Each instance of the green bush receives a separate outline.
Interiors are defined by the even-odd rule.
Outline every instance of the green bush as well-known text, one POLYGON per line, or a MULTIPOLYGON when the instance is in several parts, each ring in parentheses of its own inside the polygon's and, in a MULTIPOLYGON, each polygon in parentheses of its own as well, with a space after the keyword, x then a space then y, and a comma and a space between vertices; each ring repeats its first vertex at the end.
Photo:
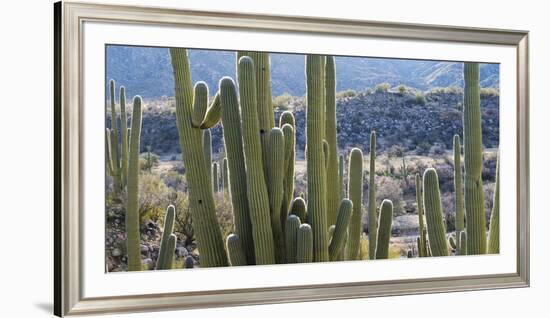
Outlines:
POLYGON ((480 96, 482 97, 486 97, 499 96, 499 90, 496 88, 481 88, 480 91, 480 96))
POLYGON ((169 204, 169 199, 170 191, 168 188, 158 175, 147 173, 140 174, 139 183, 139 212, 142 220, 147 219, 157 222, 164 215, 166 208, 169 204))
POLYGON ((415 96, 415 103, 418 105, 425 105, 426 103, 426 99, 423 93, 417 92, 415 96))
POLYGON ((273 108, 278 108, 281 110, 286 110, 288 109, 293 98, 289 93, 286 92, 281 95, 277 96, 273 99, 273 108))
POLYGON ((149 150, 146 152, 141 154, 140 157, 139 162, 140 170, 143 171, 147 171, 151 172, 152 168, 159 165, 159 156, 149 150))
POLYGON ((407 87, 403 85, 399 85, 397 88, 398 93, 402 95, 406 94, 408 92, 407 87))
POLYGON ((348 89, 347 90, 341 91, 336 94, 337 99, 342 98, 355 97, 357 94, 356 90, 348 89))
POLYGON ((384 93, 388 92, 391 87, 392 86, 388 83, 381 83, 376 85, 375 90, 376 93, 384 93))

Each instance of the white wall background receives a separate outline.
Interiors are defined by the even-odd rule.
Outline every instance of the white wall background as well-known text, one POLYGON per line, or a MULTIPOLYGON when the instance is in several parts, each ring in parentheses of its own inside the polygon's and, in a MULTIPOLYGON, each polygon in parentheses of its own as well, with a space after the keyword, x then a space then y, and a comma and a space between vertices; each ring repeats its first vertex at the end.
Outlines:
MULTIPOLYGON (((441 294, 260 306, 124 315, 124 317, 179 317, 183 316, 220 317, 292 317, 298 314, 320 317, 332 317, 344 314, 367 316, 383 315, 417 317, 512 317, 516 316, 543 317, 548 316, 546 307, 550 286, 548 238, 546 234, 550 219, 546 198, 550 174, 548 169, 550 126, 547 122, 550 118, 548 89, 550 85, 546 72, 550 72, 550 21, 544 0, 502 1, 457 0, 444 2, 436 0, 399 0, 370 2, 356 0, 318 1, 304 0, 279 0, 267 1, 247 0, 155 1, 117 0, 112 3, 159 5, 183 8, 344 18, 530 30, 531 44, 531 266, 532 288, 522 289, 441 294)), ((47 317, 51 315, 52 306, 53 170, 53 97, 52 0, 22 1, 3 2, 0 12, 1 34, 0 63, 0 251, 0 301, 3 317, 47 317)))

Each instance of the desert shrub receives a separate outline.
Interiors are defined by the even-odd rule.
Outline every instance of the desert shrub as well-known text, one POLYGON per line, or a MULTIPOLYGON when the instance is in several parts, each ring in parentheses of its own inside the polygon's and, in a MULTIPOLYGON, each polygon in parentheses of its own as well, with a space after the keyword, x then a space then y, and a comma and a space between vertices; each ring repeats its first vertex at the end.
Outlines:
POLYGON ((431 146, 429 143, 425 142, 420 142, 422 143, 419 143, 416 149, 416 154, 421 155, 425 155, 429 153, 431 146))
POLYGON ((454 193, 449 193, 445 194, 441 194, 441 202, 443 211, 445 218, 445 223, 447 231, 454 231, 455 229, 455 214, 456 216, 454 197, 454 193))
POLYGON ((393 145, 387 150, 387 153, 388 157, 402 157, 404 154, 404 149, 401 145, 397 144, 393 145))
POLYGON ((496 162, 497 160, 496 155, 489 155, 485 154, 484 157, 482 171, 482 180, 486 182, 489 181, 489 182, 493 182, 495 181, 496 171, 496 162))
POLYGON ((398 93, 402 95, 405 95, 403 94, 407 93, 407 89, 406 86, 402 85, 399 85, 397 88, 398 93))
POLYGON ((379 207, 381 203, 384 199, 388 199, 392 201, 394 208, 394 214, 399 215, 403 213, 403 195, 401 187, 401 180, 396 179, 391 177, 384 176, 377 178, 377 186, 376 197, 377 207, 379 207))
POLYGON ((168 188, 158 175, 156 175, 149 173, 140 174, 139 183, 139 212, 142 219, 149 219, 155 222, 161 218, 169 204, 169 196, 170 192, 168 188))
POLYGON ((149 150, 146 152, 141 154, 140 157, 139 162, 140 170, 143 171, 151 171, 153 167, 157 166, 159 163, 159 156, 149 150))
POLYGON ((426 104, 426 99, 424 95, 420 92, 417 92, 415 96, 415 104, 419 105, 423 105, 422 106, 426 104))
POLYGON ((376 85, 375 90, 376 93, 384 93, 388 92, 391 87, 392 86, 388 83, 381 83, 376 85))
POLYGON ((353 97, 357 96, 357 92, 355 90, 351 89, 346 89, 348 90, 341 91, 336 94, 336 97, 339 98, 344 98, 353 97))
POLYGON ((162 175, 162 178, 167 187, 174 189, 181 190, 186 190, 182 187, 184 187, 184 177, 180 174, 178 172, 171 170, 173 171, 169 171, 162 175))
POLYGON ((192 223, 192 219, 191 214, 189 210, 189 204, 188 197, 187 193, 181 191, 177 191, 172 194, 172 198, 171 203, 175 206, 176 214, 174 226, 174 231, 178 237, 178 238, 183 239, 185 246, 189 246, 193 243, 195 239, 195 235, 192 223))
POLYGON ((435 143, 434 145, 430 147, 429 154, 433 156, 434 155, 441 155, 445 153, 445 145, 441 143, 435 143))
POLYGON ((224 196, 223 191, 215 194, 216 213, 221 231, 224 238, 228 236, 229 234, 234 232, 234 220, 232 210, 231 200, 230 200, 229 196, 224 196))
POLYGON ((366 87, 365 93, 368 95, 370 95, 374 93, 374 90, 372 88, 368 87, 367 89, 366 87))
POLYGON ((273 107, 282 110, 287 110, 291 102, 293 97, 288 93, 286 92, 281 95, 277 96, 273 99, 273 107))
POLYGON ((490 88, 480 88, 480 96, 482 97, 486 97, 499 96, 499 90, 496 88, 492 88, 488 87, 490 88))

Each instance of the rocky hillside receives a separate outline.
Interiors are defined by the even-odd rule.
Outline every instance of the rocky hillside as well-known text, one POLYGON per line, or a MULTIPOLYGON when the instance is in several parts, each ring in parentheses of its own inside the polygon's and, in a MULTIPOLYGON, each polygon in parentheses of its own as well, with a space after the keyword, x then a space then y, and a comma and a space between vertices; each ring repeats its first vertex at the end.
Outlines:
MULTIPOLYGON (((435 87, 463 86, 462 71, 462 63, 437 61, 388 59, 338 56, 336 60, 338 90, 342 91, 347 89, 362 90, 387 81, 392 87, 402 84, 421 90, 428 90, 435 87)), ((168 48, 135 47, 112 45, 107 47, 107 79, 112 79, 126 86, 129 96, 140 95, 145 98, 151 99, 174 95, 173 77, 168 48)), ((204 80, 212 91, 217 89, 219 80, 224 76, 235 76, 235 53, 230 51, 204 50, 188 50, 193 80, 204 80)), ((275 96, 287 92, 295 96, 303 96, 305 92, 304 56, 300 54, 290 54, 272 53, 271 60, 272 90, 275 96)), ((480 64, 480 86, 485 87, 499 87, 499 64, 480 64)))
MULTIPOLYGON (((370 131, 375 130, 378 136, 378 147, 381 152, 393 146, 409 152, 414 151, 421 154, 452 148, 452 135, 457 134, 462 135, 462 93, 432 93, 420 96, 406 93, 368 93, 364 92, 352 97, 342 97, 337 100, 338 141, 340 149, 344 150, 353 147, 359 147, 367 151, 370 131)), ((166 98, 148 102, 144 112, 142 128, 142 152, 150 146, 152 151, 160 155, 173 155, 180 152, 176 125, 174 100, 166 98)), ((485 96, 481 98, 482 112, 483 141, 486 148, 497 148, 499 141, 499 96, 485 96)), ((306 140, 305 127, 305 112, 304 99, 293 97, 285 108, 294 112, 297 123, 297 156, 302 158, 306 140)), ((220 151, 223 143, 222 128, 218 125, 212 129, 214 153, 220 151)), ((111 126, 109 112, 107 112, 107 127, 111 126)), ((278 108, 276 112, 277 119, 283 109, 278 108)))

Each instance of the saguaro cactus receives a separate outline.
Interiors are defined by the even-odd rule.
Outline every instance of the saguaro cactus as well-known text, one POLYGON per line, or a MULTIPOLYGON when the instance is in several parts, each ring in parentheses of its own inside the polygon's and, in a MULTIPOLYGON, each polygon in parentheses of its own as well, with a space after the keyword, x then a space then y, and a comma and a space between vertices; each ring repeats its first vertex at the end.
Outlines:
POLYGON ((156 269, 159 270, 172 269, 173 267, 173 261, 177 238, 175 234, 170 234, 168 237, 167 242, 165 248, 165 252, 162 256, 162 259, 159 255, 159 257, 157 261, 156 269))
POLYGON ((479 75, 479 64, 467 62, 464 65, 464 117, 463 121, 464 127, 464 145, 465 187, 465 197, 467 240, 467 250, 469 255, 485 254, 487 246, 484 196, 482 178, 482 159, 483 153, 481 121, 479 75))
POLYGON ((113 169, 113 187, 115 192, 122 190, 121 170, 119 150, 119 146, 118 123, 118 117, 115 100, 115 84, 114 80, 110 80, 111 113, 111 158, 113 169))
MULTIPOLYGON (((170 52, 175 82, 176 116, 180 145, 186 169, 186 174, 188 183, 189 205, 194 224, 197 241, 201 254, 201 267, 227 266, 228 262, 223 239, 215 211, 215 206, 211 184, 208 174, 210 164, 208 164, 202 149, 201 130, 191 126, 192 114, 193 90, 188 58, 186 49, 176 48, 171 48, 170 52)), ((131 134, 134 135, 134 127, 131 134)))
POLYGON ((256 264, 273 264, 275 260, 274 245, 270 217, 269 197, 264 176, 264 171, 262 163, 262 145, 260 136, 262 135, 258 119, 258 113, 256 107, 256 84, 254 66, 253 60, 245 55, 239 59, 238 67, 239 81, 239 89, 241 101, 241 106, 244 152, 245 156, 248 200, 250 210, 253 238, 255 250, 256 264))
POLYGON ((141 97, 137 96, 133 100, 132 126, 129 149, 129 156, 127 190, 126 230, 127 235, 128 271, 137 271, 141 270, 140 235, 140 223, 138 195, 139 173, 139 159, 140 141, 142 118, 142 102, 141 97))
MULTIPOLYGON (((254 68, 255 88, 255 95, 256 97, 254 102, 257 108, 258 125, 261 139, 264 176, 266 182, 268 178, 267 173, 267 160, 268 154, 269 132, 275 125, 274 115, 272 101, 271 81, 270 70, 270 60, 269 53, 263 52, 242 51, 237 53, 237 60, 239 61, 243 56, 247 56, 252 60, 254 68)), ((240 83, 241 74, 239 69, 237 68, 238 79, 240 83)))
POLYGON ((376 249, 376 253, 375 255, 376 259, 387 259, 389 255, 389 248, 391 233, 391 229, 393 218, 393 203, 389 200, 384 200, 381 205, 377 239, 376 249))
POLYGON ((489 236, 488 243, 487 252, 491 254, 499 254, 499 246, 500 238, 499 231, 500 233, 499 224, 499 190, 500 186, 499 179, 500 179, 499 174, 500 169, 499 158, 497 161, 496 175, 494 196, 493 200, 493 204, 490 221, 489 236))
POLYGON ((243 141, 241 129, 241 119, 235 84, 233 80, 228 77, 224 77, 220 82, 220 99, 222 122, 224 130, 224 141, 226 149, 229 174, 229 178, 228 189, 230 189, 235 225, 235 232, 239 237, 246 254, 248 264, 255 264, 254 245, 252 233, 252 228, 251 219, 247 194, 247 179, 244 154, 243 149, 243 141))
POLYGON ((127 183, 128 165, 128 124, 126 110, 126 101, 125 86, 120 86, 119 100, 121 119, 121 172, 121 179, 122 187, 125 187, 127 183))
POLYGON ((375 181, 376 171, 375 163, 376 155, 376 134, 373 130, 370 135, 369 164, 369 181, 368 214, 368 220, 369 254, 369 259, 373 259, 375 258, 377 239, 377 229, 378 223, 376 209, 376 185, 375 181))
POLYGON ((172 259, 173 255, 174 249, 169 250, 168 244, 170 237, 173 231, 175 218, 175 207, 171 204, 167 209, 165 214, 163 231, 157 264, 156 269, 168 269, 164 266, 169 263, 167 260, 168 258, 172 259))
POLYGON ((279 121, 279 126, 282 129, 285 136, 285 167, 284 186, 283 208, 281 217, 285 217, 288 213, 294 194, 295 154, 295 136, 296 132, 295 125, 295 119, 292 113, 288 111, 286 111, 281 114, 279 121), (291 126, 289 128, 285 125, 291 126))
POLYGON ((325 135, 325 139, 328 144, 328 159, 326 176, 327 180, 331 180, 331 182, 327 182, 327 210, 328 224, 330 225, 335 224, 340 202, 340 191, 339 184, 334 180, 338 180, 338 152, 336 118, 336 87, 335 64, 334 57, 327 55, 325 69, 326 108, 325 135))
POLYGON ((460 232, 464 230, 464 207, 463 194, 462 173, 461 156, 461 152, 460 137, 456 134, 453 139, 454 155, 454 176, 455 198, 455 216, 456 244, 458 245, 456 251, 460 254, 460 247, 462 243, 467 244, 461 241, 460 232))
POLYGON ((237 234, 230 234, 227 238, 227 249, 230 262, 231 266, 242 266, 247 265, 246 256, 239 238, 237 234))
POLYGON ((344 182, 344 176, 345 172, 344 170, 345 160, 343 155, 340 155, 339 158, 338 162, 339 166, 338 179, 338 184, 340 196, 340 201, 346 197, 346 194, 344 182))
POLYGON ((298 230, 297 237, 297 244, 296 259, 298 263, 308 263, 313 261, 313 233, 311 226, 308 224, 301 224, 298 230))
POLYGON ((428 233, 429 245, 433 256, 448 256, 448 252, 445 227, 442 211, 440 194, 438 176, 436 170, 431 167, 424 172, 423 180, 424 184, 423 188, 424 194, 424 203, 428 233))
POLYGON ((330 261, 334 261, 338 259, 341 254, 344 247, 344 243, 347 236, 349 223, 351 218, 353 208, 353 204, 351 200, 347 199, 343 199, 340 204, 339 210, 335 226, 333 235, 329 247, 329 257, 330 261))
POLYGON ((357 148, 353 148, 350 154, 348 174, 349 175, 348 188, 349 199, 353 202, 353 211, 348 229, 349 233, 347 244, 347 260, 355 260, 359 257, 360 241, 362 228, 361 224, 362 210, 363 177, 363 158, 362 151, 357 148))
POLYGON ((283 227, 281 221, 281 212, 284 192, 283 191, 284 165, 285 148, 283 131, 280 128, 276 127, 270 130, 268 160, 269 193, 271 217, 271 225, 274 237, 276 263, 285 263, 285 249, 283 227))
POLYGON ((207 108, 208 100, 208 88, 205 82, 200 81, 195 84, 194 88, 193 101, 193 107, 192 118, 191 122, 194 128, 199 128, 204 119, 207 108))
POLYGON ((324 83, 324 57, 317 55, 306 55, 307 104, 307 123, 306 127, 307 143, 307 172, 308 176, 307 180, 308 216, 313 232, 313 257, 315 262, 321 262, 328 261, 327 219, 326 198, 326 179, 325 162, 323 148, 323 139, 325 122, 324 117, 325 107, 323 103, 325 94, 324 83))
MULTIPOLYGON (((459 255, 467 255, 467 244, 463 244, 459 246, 461 247, 460 248, 459 255)), ((460 236, 460 241, 463 242, 467 242, 467 236, 465 231, 461 231, 460 236)))
POLYGON ((425 245, 426 245, 425 236, 422 234, 425 228, 424 219, 424 212, 422 192, 422 182, 420 174, 416 174, 415 178, 416 190, 416 199, 418 215, 419 223, 419 236, 418 253, 420 257, 425 257, 427 253, 426 254, 425 245))
POLYGON ((296 197, 293 201, 291 206, 290 213, 292 215, 296 215, 300 219, 302 223, 306 223, 308 222, 307 215, 307 208, 305 200, 301 197, 296 197))
POLYGON ((301 224, 299 217, 295 215, 289 215, 286 221, 285 230, 285 243, 286 259, 287 263, 297 263, 296 257, 297 249, 297 240, 298 230, 301 224))

